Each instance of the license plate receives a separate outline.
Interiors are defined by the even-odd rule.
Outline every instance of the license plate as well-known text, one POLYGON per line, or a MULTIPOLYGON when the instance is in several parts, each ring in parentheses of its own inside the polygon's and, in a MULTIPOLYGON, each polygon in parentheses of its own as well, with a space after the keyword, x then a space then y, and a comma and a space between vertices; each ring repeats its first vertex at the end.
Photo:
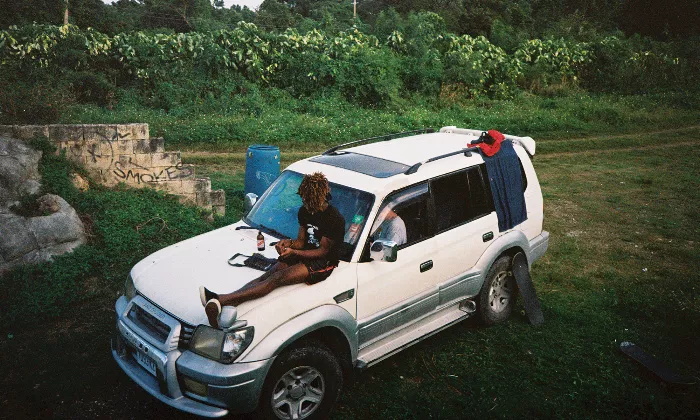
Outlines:
POLYGON ((143 368, 154 376, 156 376, 156 363, 151 358, 139 351, 134 351, 134 357, 136 360, 143 368))

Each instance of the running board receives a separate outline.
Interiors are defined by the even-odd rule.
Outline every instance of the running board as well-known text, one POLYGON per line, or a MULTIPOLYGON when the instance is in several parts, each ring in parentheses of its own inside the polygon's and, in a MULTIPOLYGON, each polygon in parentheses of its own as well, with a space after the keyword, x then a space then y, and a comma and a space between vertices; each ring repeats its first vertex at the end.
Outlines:
POLYGON ((447 328, 471 316, 474 313, 466 312, 461 309, 459 304, 455 304, 445 309, 439 311, 414 324, 408 326, 360 350, 356 364, 357 368, 362 369, 369 367, 447 328))

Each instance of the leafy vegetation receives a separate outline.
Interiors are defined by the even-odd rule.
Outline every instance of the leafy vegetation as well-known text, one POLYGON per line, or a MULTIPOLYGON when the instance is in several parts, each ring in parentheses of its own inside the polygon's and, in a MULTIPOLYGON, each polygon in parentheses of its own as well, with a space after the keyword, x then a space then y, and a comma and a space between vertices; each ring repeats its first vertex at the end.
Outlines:
POLYGON ((445 95, 458 102, 471 99, 514 98, 526 92, 547 96, 585 89, 598 92, 645 93, 667 90, 697 92, 696 49, 684 50, 665 43, 628 40, 612 36, 584 42, 561 39, 525 40, 510 54, 482 36, 456 35, 445 32, 444 22, 437 14, 426 12, 412 15, 402 33, 395 28, 384 40, 355 28, 334 35, 313 28, 304 34, 293 28, 280 33, 266 32, 252 23, 239 22, 234 28, 209 32, 169 33, 130 32, 111 36, 74 26, 31 25, 0 31, 0 123, 41 123, 72 120, 64 114, 77 106, 96 105, 110 112, 120 100, 178 118, 200 104, 216 103, 215 110, 247 111, 235 106, 249 101, 251 91, 258 100, 267 101, 287 94, 296 100, 308 98, 324 105, 325 98, 339 97, 363 108, 398 109, 419 97, 434 101, 434 106, 441 107, 445 95))

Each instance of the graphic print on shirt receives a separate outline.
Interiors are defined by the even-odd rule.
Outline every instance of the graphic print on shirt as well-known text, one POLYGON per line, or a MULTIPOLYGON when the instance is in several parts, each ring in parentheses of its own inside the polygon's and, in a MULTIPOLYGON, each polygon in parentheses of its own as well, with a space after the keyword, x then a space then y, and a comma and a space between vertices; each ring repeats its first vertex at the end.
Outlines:
POLYGON ((307 232, 308 236, 307 243, 310 245, 314 246, 315 248, 319 248, 320 246, 320 241, 316 236, 318 233, 319 228, 316 226, 309 224, 307 224, 307 232))

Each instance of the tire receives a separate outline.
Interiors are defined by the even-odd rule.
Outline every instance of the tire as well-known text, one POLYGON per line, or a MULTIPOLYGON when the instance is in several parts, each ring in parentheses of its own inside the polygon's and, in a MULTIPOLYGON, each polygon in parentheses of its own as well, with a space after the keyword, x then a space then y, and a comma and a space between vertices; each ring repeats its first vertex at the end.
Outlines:
POLYGON ((342 389, 343 381, 343 375, 340 363, 329 349, 321 343, 316 341, 309 341, 294 347, 279 356, 268 373, 263 388, 255 417, 273 420, 282 419, 297 419, 310 420, 327 418, 338 398, 342 389), (296 410, 296 416, 292 416, 292 410, 296 410))
POLYGON ((508 319, 516 302, 517 296, 517 285, 511 270, 511 258, 505 255, 498 258, 492 265, 487 274, 486 279, 479 294, 477 304, 477 310, 483 324, 488 326, 503 322, 508 319))

